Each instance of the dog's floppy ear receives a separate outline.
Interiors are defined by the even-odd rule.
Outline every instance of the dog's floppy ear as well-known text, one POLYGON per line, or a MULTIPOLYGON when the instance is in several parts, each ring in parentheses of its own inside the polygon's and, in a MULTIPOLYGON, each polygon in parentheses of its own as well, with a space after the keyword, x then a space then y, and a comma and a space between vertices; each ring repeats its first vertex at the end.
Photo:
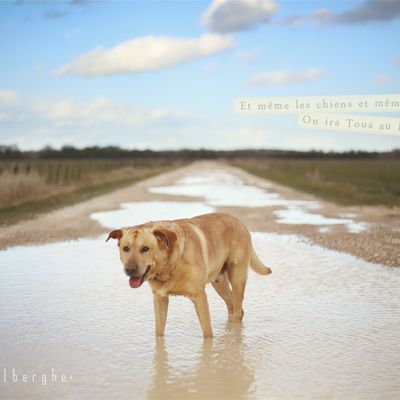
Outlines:
POLYGON ((171 230, 167 229, 163 227, 155 227, 152 231, 158 242, 163 245, 169 250, 172 249, 172 248, 177 240, 177 236, 175 232, 171 230))
POLYGON ((116 239, 120 240, 123 235, 123 231, 120 229, 116 229, 118 230, 114 230, 111 232, 110 233, 106 241, 107 242, 110 238, 115 239, 116 239))

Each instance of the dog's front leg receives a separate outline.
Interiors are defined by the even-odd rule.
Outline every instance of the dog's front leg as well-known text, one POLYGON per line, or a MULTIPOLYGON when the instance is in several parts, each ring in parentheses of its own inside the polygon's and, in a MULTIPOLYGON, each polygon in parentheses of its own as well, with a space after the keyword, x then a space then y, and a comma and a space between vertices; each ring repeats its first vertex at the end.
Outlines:
POLYGON ((169 300, 168 296, 161 296, 157 294, 153 294, 153 300, 155 316, 156 331, 156 335, 159 336, 164 336, 167 315, 169 300))
POLYGON ((196 312, 198 316, 203 332, 205 338, 212 338, 213 336, 210 317, 209 311, 208 302, 205 290, 202 291, 202 292, 194 296, 191 296, 191 299, 195 306, 196 312))

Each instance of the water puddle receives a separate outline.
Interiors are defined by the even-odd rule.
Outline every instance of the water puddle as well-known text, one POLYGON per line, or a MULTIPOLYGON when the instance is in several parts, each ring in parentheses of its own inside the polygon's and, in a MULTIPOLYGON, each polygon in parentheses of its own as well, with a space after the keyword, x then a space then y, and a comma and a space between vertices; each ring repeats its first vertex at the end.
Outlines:
POLYGON ((251 207, 260 207, 281 205, 282 201, 276 193, 268 193, 256 187, 244 185, 240 185, 228 183, 219 183, 185 184, 178 182, 176 186, 155 187, 150 189, 150 193, 197 197, 201 197, 206 199, 206 203, 215 206, 228 206, 251 207))
POLYGON ((108 228, 112 229, 125 226, 132 226, 141 224, 150 221, 166 220, 182 218, 191 218, 198 215, 214 212, 214 208, 202 203, 194 202, 182 202, 160 201, 149 201, 145 202, 123 203, 120 209, 116 210, 92 213, 91 218, 95 219, 102 225, 108 228))
POLYGON ((194 173, 179 180, 172 186, 166 186, 150 188, 149 192, 157 194, 196 197, 204 198, 206 203, 212 206, 254 207, 283 206, 293 204, 303 205, 307 207, 319 208, 319 202, 314 202, 292 201, 281 198, 278 193, 271 193, 266 191, 267 187, 261 188, 244 184, 242 180, 235 176, 224 171, 220 171, 216 170, 215 172, 208 172, 194 173))
POLYGON ((347 399, 394 399, 400 396, 399 370, 400 366, 400 318, 399 303, 400 271, 370 264, 350 256, 318 247, 294 236, 254 233, 253 238, 259 256, 273 269, 273 274, 265 278, 250 272, 245 301, 245 318, 242 326, 227 323, 225 306, 212 288, 208 288, 210 307, 215 338, 204 342, 193 306, 189 300, 181 297, 171 298, 165 339, 155 339, 151 292, 147 284, 138 290, 131 290, 119 263, 116 245, 103 243, 105 238, 59 243, 33 247, 16 247, 0 253, 0 327, 1 347, 0 362, 3 378, 0 383, 2 398, 11 399, 153 399, 303 399, 318 398, 347 399), (26 374, 30 382, 32 374, 47 375, 47 383, 22 383, 22 374, 26 374), (51 382, 52 367, 59 380, 63 373, 67 378, 66 383, 51 382), (11 382, 13 367, 20 380, 15 383, 11 382), (4 368, 8 381, 4 383, 4 368))
POLYGON ((258 187, 246 185, 237 177, 225 171, 217 170, 213 171, 193 173, 177 181, 174 185, 150 188, 149 192, 158 194, 204 198, 206 204, 213 206, 250 207, 265 207, 278 206, 283 208, 274 212, 277 217, 276 222, 284 224, 329 225, 345 225, 347 230, 352 233, 358 233, 367 229, 368 225, 363 222, 356 222, 352 220, 357 214, 345 213, 339 216, 343 218, 329 218, 317 213, 314 211, 322 208, 321 202, 313 201, 308 201, 290 200, 282 198, 279 194, 269 191, 270 185, 263 185, 263 187, 258 187))
MULTIPOLYGON (((292 224, 315 225, 345 225, 348 231, 352 233, 358 233, 363 231, 367 229, 367 224, 363 222, 355 222, 351 219, 336 218, 332 218, 326 217, 320 214, 307 212, 304 208, 301 208, 297 206, 290 206, 286 209, 274 211, 274 214, 278 217, 277 222, 283 224, 292 224)), ((318 230, 322 233, 325 231, 318 230)))
MULTIPOLYGON (((155 339, 152 294, 147 284, 137 290, 130 289, 122 268, 115 243, 104 243, 106 235, 94 240, 82 240, 29 247, 16 247, 0 252, 0 365, 3 369, 0 384, 1 397, 7 399, 134 399, 332 399, 400 399, 400 269, 392 269, 369 263, 349 255, 322 248, 293 235, 253 233, 254 245, 262 260, 273 269, 273 274, 264 278, 250 271, 245 300, 245 316, 243 324, 228 324, 225 306, 211 286, 207 288, 215 339, 204 341, 194 308, 190 301, 182 297, 171 297, 165 339, 155 339), (33 375, 39 376, 39 381, 32 383, 33 375), (59 381, 65 374, 65 384, 59 381)), ((259 188, 246 187, 229 174, 211 174, 186 177, 178 186, 189 192, 192 184, 197 194, 205 192, 204 186, 221 191, 206 194, 206 203, 157 201, 122 204, 122 209, 92 214, 94 218, 109 228, 138 224, 150 220, 182 218, 213 211, 212 199, 222 202, 227 190, 250 192, 255 188, 260 204, 272 195, 259 188)))
POLYGON ((318 228, 318 232, 323 233, 328 233, 332 232, 332 228, 328 226, 322 226, 318 228))

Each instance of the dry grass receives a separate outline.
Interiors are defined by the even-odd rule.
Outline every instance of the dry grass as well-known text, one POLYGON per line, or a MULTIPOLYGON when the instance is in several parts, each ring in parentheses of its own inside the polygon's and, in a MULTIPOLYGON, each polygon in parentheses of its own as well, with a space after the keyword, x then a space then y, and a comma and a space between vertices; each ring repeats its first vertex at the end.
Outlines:
POLYGON ((182 163, 153 160, 140 161, 130 160, 38 160, 31 162, 14 160, 16 161, 0 161, 0 226, 9 225, 24 219, 31 218, 40 213, 48 212, 52 210, 74 204, 128 185, 178 166, 182 163))
POLYGON ((0 207, 13 206, 29 201, 41 199, 57 194, 70 192, 82 187, 94 185, 103 182, 108 182, 137 176, 147 172, 146 168, 121 167, 117 169, 108 171, 104 173, 93 173, 84 175, 81 179, 57 184, 47 181, 45 176, 41 175, 36 171, 31 171, 27 173, 20 173, 16 174, 10 171, 3 172, 0 176, 0 207))
POLYGON ((69 161, 57 160, 29 163, 22 161, 4 162, 0 163, 0 208, 15 206, 28 202, 42 199, 59 194, 71 192, 80 188, 89 187, 99 184, 126 179, 131 179, 151 172, 155 168, 144 165, 145 166, 130 165, 121 161, 107 160, 93 161, 89 160, 69 161))
POLYGON ((34 200, 42 197, 47 193, 51 192, 54 190, 35 170, 26 174, 15 174, 9 171, 7 171, 0 175, 0 185, 1 189, 0 194, 0 207, 19 204, 27 200, 34 200))

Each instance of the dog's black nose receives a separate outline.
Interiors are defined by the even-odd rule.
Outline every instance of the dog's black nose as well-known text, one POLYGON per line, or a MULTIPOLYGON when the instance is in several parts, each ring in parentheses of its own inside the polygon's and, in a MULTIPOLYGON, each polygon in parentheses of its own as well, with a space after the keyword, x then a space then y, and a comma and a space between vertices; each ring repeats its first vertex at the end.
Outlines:
POLYGON ((125 271, 128 276, 137 276, 138 274, 138 266, 136 265, 134 266, 129 266, 125 267, 125 271))

